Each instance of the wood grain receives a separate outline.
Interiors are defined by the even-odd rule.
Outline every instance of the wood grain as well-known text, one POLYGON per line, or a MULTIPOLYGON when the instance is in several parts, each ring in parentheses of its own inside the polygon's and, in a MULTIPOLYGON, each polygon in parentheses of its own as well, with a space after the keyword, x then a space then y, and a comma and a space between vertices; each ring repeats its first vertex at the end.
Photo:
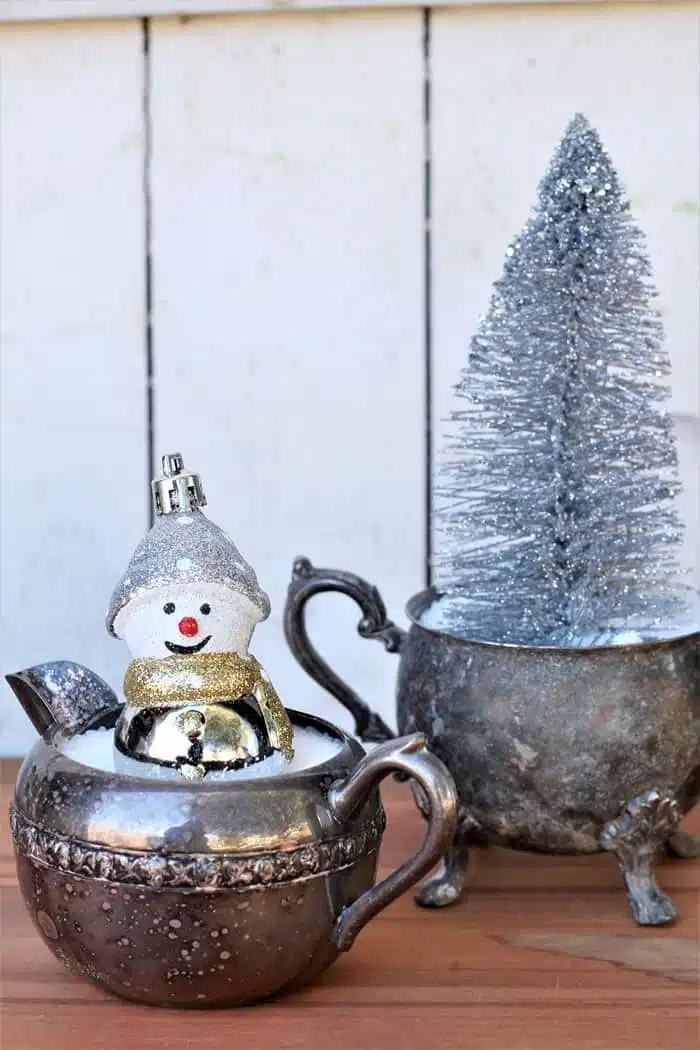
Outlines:
MULTIPOLYGON (((671 928, 643 931, 632 924, 612 857, 548 858, 494 851, 476 851, 469 899, 446 912, 423 912, 406 896, 369 925, 351 952, 339 960, 315 986, 282 1001, 248 1009, 208 1013, 154 1010, 120 1002, 66 974, 36 936, 18 896, 7 828, 3 824, 0 845, 0 917, 2 921, 2 1050, 42 1050, 49 1046, 99 1050, 134 1046, 148 1050, 181 1047, 214 1050, 233 1045, 263 1050, 464 1050, 656 1050, 691 1050, 698 1045, 698 939, 700 862, 668 861, 659 880, 675 896, 680 918, 671 928)), ((384 795, 390 820, 382 853, 382 872, 394 867, 417 846, 424 829, 406 790, 390 784, 384 795)), ((6 809, 17 765, 9 760, 1 763, 2 805, 6 809)), ((699 812, 687 822, 690 830, 700 831, 699 812)))

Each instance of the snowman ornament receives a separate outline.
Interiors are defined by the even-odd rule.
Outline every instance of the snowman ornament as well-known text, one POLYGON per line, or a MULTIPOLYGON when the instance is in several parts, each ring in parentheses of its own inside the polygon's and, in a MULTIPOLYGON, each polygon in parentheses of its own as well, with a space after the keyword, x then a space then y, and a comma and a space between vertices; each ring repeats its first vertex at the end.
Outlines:
POLYGON ((201 780, 210 770, 238 770, 280 751, 286 761, 293 759, 293 731, 287 712, 257 659, 247 650, 255 627, 270 615, 270 603, 255 574, 228 536, 201 512, 206 501, 199 476, 185 471, 181 455, 163 457, 163 475, 151 482, 155 522, 137 548, 113 594, 106 622, 109 633, 125 641, 132 657, 124 678, 125 705, 115 728, 115 755, 174 768, 186 779, 201 780))

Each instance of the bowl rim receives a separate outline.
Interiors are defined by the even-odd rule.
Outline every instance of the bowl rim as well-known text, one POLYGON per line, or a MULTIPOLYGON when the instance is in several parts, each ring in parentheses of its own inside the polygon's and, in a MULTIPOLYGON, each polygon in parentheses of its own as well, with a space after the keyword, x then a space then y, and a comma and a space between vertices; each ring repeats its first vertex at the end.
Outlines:
POLYGON ((491 649, 519 651, 532 654, 549 652, 572 657, 606 653, 635 653, 672 647, 695 639, 700 645, 700 625, 694 630, 664 638, 618 644, 611 644, 587 646, 560 646, 552 644, 539 644, 489 641, 484 639, 461 637, 448 631, 422 623, 420 617, 434 602, 443 597, 445 593, 433 586, 414 594, 405 605, 405 613, 412 627, 436 637, 442 638, 454 645, 491 649))

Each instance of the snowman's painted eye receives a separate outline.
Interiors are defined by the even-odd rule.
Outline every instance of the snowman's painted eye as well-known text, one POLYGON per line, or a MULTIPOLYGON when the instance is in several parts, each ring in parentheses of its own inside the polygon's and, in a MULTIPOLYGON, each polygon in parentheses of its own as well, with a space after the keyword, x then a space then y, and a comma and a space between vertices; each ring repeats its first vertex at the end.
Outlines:
POLYGON ((200 608, 200 612, 204 615, 208 615, 211 611, 211 607, 208 603, 204 603, 200 608))
POLYGON ((169 615, 175 612, 175 603, 169 602, 164 605, 163 609, 164 613, 169 615))

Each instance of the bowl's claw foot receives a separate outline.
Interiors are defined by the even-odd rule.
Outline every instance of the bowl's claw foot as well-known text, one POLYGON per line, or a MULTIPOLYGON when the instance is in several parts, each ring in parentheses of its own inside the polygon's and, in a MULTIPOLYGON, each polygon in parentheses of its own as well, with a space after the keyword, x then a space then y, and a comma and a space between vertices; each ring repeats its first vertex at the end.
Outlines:
POLYGON ((700 838, 686 831, 679 829, 669 837, 665 844, 667 854, 675 858, 682 859, 696 859, 700 858, 700 838))
POLYGON ((677 914, 671 899, 659 889, 655 879, 655 868, 671 838, 676 834, 682 815, 680 806, 671 792, 652 789, 627 803, 618 817, 605 825, 600 838, 601 848, 615 854, 625 881, 632 914, 639 925, 662 925, 672 921, 677 914))
POLYGON ((441 908, 458 902, 464 891, 468 866, 468 835, 458 829, 452 843, 440 864, 436 874, 419 889, 415 896, 416 903, 422 907, 431 908, 441 908))
POLYGON ((636 923, 643 926, 656 926, 668 924, 676 918, 676 909, 672 899, 659 888, 653 876, 642 877, 625 875, 625 879, 630 906, 633 917, 636 923))

